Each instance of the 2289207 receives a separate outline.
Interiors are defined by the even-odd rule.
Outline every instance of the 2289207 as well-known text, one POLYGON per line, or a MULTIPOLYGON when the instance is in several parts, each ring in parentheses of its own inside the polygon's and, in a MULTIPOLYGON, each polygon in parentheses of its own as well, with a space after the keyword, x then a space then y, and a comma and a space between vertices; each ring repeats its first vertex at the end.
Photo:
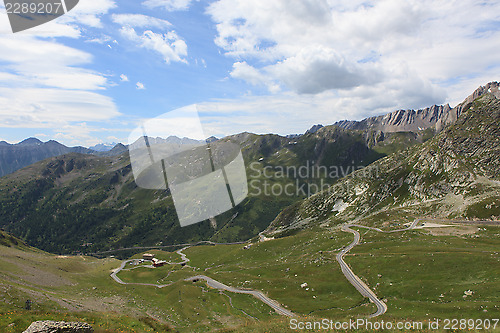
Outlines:
POLYGON ((452 330, 458 330, 456 329, 465 330, 484 330, 495 329, 499 323, 499 319, 443 319, 443 329, 447 330, 451 329, 452 330))
POLYGON ((6 12, 9 14, 56 14, 61 13, 61 10, 63 10, 61 2, 57 3, 58 2, 50 3, 51 2, 45 3, 25 3, 18 2, 14 3, 5 3, 6 12))

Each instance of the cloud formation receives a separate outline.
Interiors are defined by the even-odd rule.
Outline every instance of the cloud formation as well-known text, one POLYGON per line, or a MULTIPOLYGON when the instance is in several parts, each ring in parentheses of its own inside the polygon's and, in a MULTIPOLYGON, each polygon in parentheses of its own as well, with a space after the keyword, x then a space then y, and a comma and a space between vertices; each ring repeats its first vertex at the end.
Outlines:
POLYGON ((168 21, 140 14, 114 14, 111 18, 115 23, 121 25, 120 33, 123 37, 132 42, 139 47, 153 51, 161 55, 165 62, 169 64, 172 62, 180 62, 187 63, 186 57, 188 53, 186 42, 178 36, 176 32, 171 29, 172 24, 168 21), (163 31, 158 33, 146 28, 155 28, 163 31))
MULTIPOLYGON (((0 34, 0 43, 2 47, 0 54, 0 61, 4 64, 0 73, 0 83, 4 88, 0 89, 0 107, 2 114, 2 126, 13 127, 22 127, 47 126, 53 122, 62 122, 78 120, 94 120, 109 119, 120 114, 111 99, 96 92, 107 88, 108 81, 106 76, 98 72, 83 67, 92 62, 92 57, 89 53, 66 46, 51 39, 39 39, 36 32, 29 34, 0 34)), ((0 20, 0 26, 4 27, 9 24, 3 16, 0 20)))
POLYGON ((192 0, 147 0, 142 3, 145 7, 152 8, 162 8, 168 11, 172 11, 187 10, 192 2, 192 0))
POLYGON ((171 28, 172 24, 166 20, 160 19, 153 17, 145 15, 139 14, 112 14, 112 20, 116 23, 125 26, 137 28, 151 28, 166 29, 171 28))
POLYGON ((0 55, 0 113, 2 126, 13 128, 58 128, 61 138, 70 136, 74 126, 85 123, 85 130, 73 132, 85 140, 97 133, 93 131, 94 122, 113 120, 120 127, 129 120, 120 117, 116 103, 131 117, 137 116, 129 101, 131 88, 146 101, 156 100, 159 71, 166 85, 191 87, 208 92, 202 96, 178 90, 174 96, 158 98, 168 104, 189 103, 216 95, 228 98, 207 103, 213 110, 203 115, 218 136, 243 131, 288 133, 303 132, 314 123, 330 124, 340 119, 358 119, 406 108, 419 108, 448 102, 453 106, 481 84, 500 79, 498 52, 500 48, 500 2, 492 0, 451 2, 428 0, 214 0, 206 3, 206 12, 200 12, 192 0, 143 0, 130 6, 133 1, 91 0, 83 1, 68 14, 46 24, 12 36, 6 15, 0 15, 0 41, 2 48, 0 55), (119 73, 129 73, 133 86, 119 85, 114 81, 128 82, 128 76, 119 73), (210 41, 202 40, 212 34, 212 27, 216 33, 210 41), (190 59, 195 66, 185 66, 190 59), (138 13, 127 13, 132 8, 138 13), (135 68, 139 62, 145 66, 135 68))
POLYGON ((428 0, 417 1, 375 0, 312 0, 307 2, 298 0, 253 0, 217 0, 208 7, 207 12, 216 24, 217 35, 214 41, 228 56, 236 59, 230 75, 254 85, 273 86, 272 92, 287 91, 298 94, 319 94, 330 91, 339 91, 339 95, 362 88, 367 91, 376 90, 395 96, 403 95, 411 101, 403 106, 414 105, 413 101, 430 104, 444 102, 447 96, 443 92, 442 85, 452 78, 458 81, 477 77, 488 68, 499 74, 500 63, 493 58, 500 47, 500 4, 496 1, 484 1, 464 0, 459 3, 428 0), (411 87, 426 87, 420 91, 411 87))
POLYGON ((79 1, 78 5, 74 9, 63 16, 62 22, 69 22, 84 25, 95 28, 103 28, 102 17, 105 15, 112 9, 117 6, 114 0, 93 0, 91 1, 79 1))
MULTIPOLYGON (((83 2, 67 15, 43 25, 18 34, 11 34, 7 15, 0 15, 0 31, 5 31, 0 36, 0 44, 2 48, 0 59, 2 66, 0 70, 0 127, 21 129, 22 128, 57 129, 73 127, 78 122, 86 122, 107 121, 120 115, 112 98, 103 94, 109 85, 107 75, 88 68, 95 59, 90 53, 65 45, 56 38, 60 37, 75 39, 81 38, 85 27, 102 27, 101 17, 110 9, 114 7, 114 2, 106 0, 83 2)), ((78 137, 78 131, 74 131, 74 138, 78 137)))

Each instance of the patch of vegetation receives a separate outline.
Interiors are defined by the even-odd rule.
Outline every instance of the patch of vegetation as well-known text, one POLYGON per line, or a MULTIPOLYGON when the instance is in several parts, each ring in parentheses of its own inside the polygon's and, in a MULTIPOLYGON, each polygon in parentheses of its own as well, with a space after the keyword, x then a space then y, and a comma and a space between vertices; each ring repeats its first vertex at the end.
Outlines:
POLYGON ((468 207, 465 215, 468 217, 476 217, 482 219, 490 219, 493 217, 500 217, 500 196, 493 196, 495 197, 490 197, 469 206, 468 207))

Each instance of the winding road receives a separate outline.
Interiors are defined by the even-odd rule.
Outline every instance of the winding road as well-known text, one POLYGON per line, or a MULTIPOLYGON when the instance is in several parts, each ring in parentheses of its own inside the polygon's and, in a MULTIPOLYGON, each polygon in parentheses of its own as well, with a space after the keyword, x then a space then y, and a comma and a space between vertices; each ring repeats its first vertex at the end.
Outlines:
POLYGON ((133 262, 139 263, 139 259, 129 259, 131 260, 126 260, 121 263, 120 267, 114 270, 110 275, 113 280, 120 284, 125 285, 136 285, 149 286, 153 286, 159 288, 163 288, 168 286, 172 284, 173 283, 167 284, 162 285, 160 284, 138 283, 128 283, 121 280, 117 275, 119 272, 123 270, 128 263, 135 263, 133 262))
POLYGON ((387 310, 387 305, 381 300, 375 294, 352 270, 344 260, 344 256, 353 248, 359 244, 361 238, 360 233, 356 230, 350 229, 353 227, 363 228, 380 232, 387 233, 400 232, 414 229, 422 219, 416 219, 408 228, 388 231, 384 231, 378 228, 370 227, 354 224, 348 224, 341 227, 342 231, 354 234, 354 241, 337 254, 336 258, 341 268, 342 272, 350 283, 365 297, 369 298, 377 307, 377 311, 368 317, 371 318, 384 314, 387 310))
MULTIPOLYGON (((344 260, 344 256, 356 246, 359 245, 361 238, 360 233, 351 227, 367 229, 383 233, 390 233, 401 232, 415 229, 421 221, 428 220, 445 222, 449 223, 492 224, 498 225, 499 221, 455 221, 427 218, 421 219, 415 219, 407 228, 394 230, 385 231, 379 228, 366 226, 355 224, 346 224, 340 227, 342 231, 354 234, 354 240, 337 254, 336 258, 341 268, 342 272, 350 283, 365 297, 369 298, 377 307, 377 311, 368 317, 371 318, 379 316, 383 314, 387 311, 387 305, 381 300, 377 296, 352 270, 344 260)), ((278 314, 289 317, 297 316, 274 300, 272 300, 260 291, 248 289, 242 289, 228 286, 214 279, 204 275, 198 275, 185 279, 184 281, 196 282, 203 279, 209 287, 216 289, 235 293, 252 295, 275 310, 278 314)), ((127 285, 132 285, 153 286, 159 288, 163 288, 171 285, 174 283, 166 284, 130 283, 122 281, 117 275, 129 263, 139 263, 139 259, 130 259, 122 262, 119 268, 115 269, 110 275, 113 280, 120 284, 127 285)), ((191 260, 182 252, 189 247, 204 244, 222 245, 235 244, 242 244, 246 242, 228 243, 199 242, 195 244, 183 244, 185 247, 176 251, 181 257, 181 262, 168 262, 168 264, 186 264, 191 260)), ((130 249, 150 249, 151 247, 137 248, 127 248, 130 249)))
POLYGON ((195 282, 199 280, 205 280, 208 286, 220 290, 224 290, 230 292, 242 294, 247 294, 251 295, 255 297, 275 310, 278 314, 286 316, 291 317, 295 316, 295 314, 283 307, 277 302, 271 299, 259 291, 246 289, 241 289, 228 286, 222 283, 204 275, 199 275, 185 279, 185 281, 191 281, 195 282))
POLYGON ((387 305, 381 300, 375 294, 359 277, 355 275, 350 267, 344 262, 344 256, 357 245, 359 244, 361 238, 359 232, 350 228, 353 227, 362 228, 384 233, 390 233, 401 232, 415 229, 421 221, 436 221, 454 224, 471 224, 476 225, 480 224, 499 225, 499 221, 473 221, 451 220, 428 218, 420 218, 414 220, 407 228, 394 230, 385 231, 378 228, 365 226, 354 224, 346 224, 341 227, 342 231, 354 234, 354 241, 337 254, 336 259, 340 266, 343 273, 349 282, 364 296, 370 299, 377 307, 377 311, 368 317, 371 318, 384 314, 387 310, 387 305))
MULTIPOLYGON (((214 279, 204 275, 199 275, 183 280, 187 282, 189 281, 194 282, 204 279, 209 287, 216 289, 235 293, 252 295, 275 310, 278 314, 290 317, 292 317, 296 315, 282 306, 277 302, 268 297, 260 291, 248 289, 241 289, 228 286, 214 279)), ((153 286, 159 288, 163 288, 171 285, 174 283, 166 284, 132 283, 125 282, 116 275, 125 268, 128 263, 139 263, 140 259, 130 259, 122 262, 121 265, 110 274, 111 278, 116 282, 123 285, 130 285, 153 286)), ((181 256, 182 261, 175 263, 168 262, 168 264, 185 264, 190 261, 189 259, 182 251, 190 247, 189 245, 175 252, 181 256)))
POLYGON ((116 252, 134 250, 140 250, 161 249, 165 249, 179 247, 188 247, 202 245, 232 245, 245 244, 249 242, 245 241, 237 242, 222 243, 218 243, 210 241, 199 241, 201 242, 193 243, 178 244, 166 245, 152 246, 130 247, 104 251, 99 252, 87 253, 84 255, 93 256, 103 255, 116 252))

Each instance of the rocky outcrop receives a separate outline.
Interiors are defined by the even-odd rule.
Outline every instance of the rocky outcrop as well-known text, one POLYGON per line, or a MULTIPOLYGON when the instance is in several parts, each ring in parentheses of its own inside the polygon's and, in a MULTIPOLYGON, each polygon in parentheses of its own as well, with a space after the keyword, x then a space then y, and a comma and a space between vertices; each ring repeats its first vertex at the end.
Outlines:
POLYGON ((335 125, 348 130, 370 130, 386 132, 417 132, 434 126, 441 119, 450 112, 451 108, 448 104, 439 106, 435 105, 428 108, 417 110, 398 110, 383 116, 380 116, 368 118, 361 121, 340 121, 334 124, 335 125))
POLYGON ((323 125, 319 124, 312 126, 310 129, 305 132, 305 135, 315 133, 320 129, 324 127, 323 125))
POLYGON ((93 333, 94 331, 92 327, 89 324, 80 322, 67 322, 45 321, 38 321, 33 323, 22 333, 93 333))
POLYGON ((416 132, 430 128, 434 128, 439 132, 447 126, 457 121, 464 110, 464 107, 476 99, 488 93, 500 99, 500 86, 499 82, 491 82, 483 86, 481 86, 477 89, 461 103, 452 109, 449 104, 439 106, 435 105, 424 109, 416 110, 398 110, 382 116, 373 117, 358 121, 351 121, 345 120, 333 124, 339 127, 350 130, 368 130, 381 131, 386 133, 395 132, 416 132))
POLYGON ((460 117, 463 112, 465 107, 473 101, 487 93, 488 93, 500 100, 500 92, 499 88, 500 86, 499 82, 491 82, 483 86, 481 86, 477 89, 461 103, 446 113, 436 122, 435 127, 437 131, 441 131, 443 129, 447 126, 455 122, 460 117))

